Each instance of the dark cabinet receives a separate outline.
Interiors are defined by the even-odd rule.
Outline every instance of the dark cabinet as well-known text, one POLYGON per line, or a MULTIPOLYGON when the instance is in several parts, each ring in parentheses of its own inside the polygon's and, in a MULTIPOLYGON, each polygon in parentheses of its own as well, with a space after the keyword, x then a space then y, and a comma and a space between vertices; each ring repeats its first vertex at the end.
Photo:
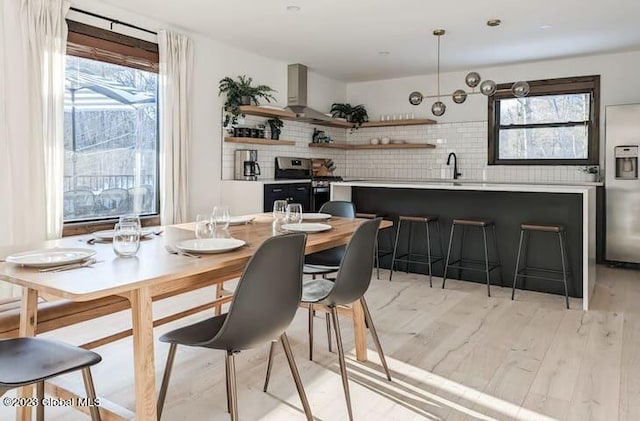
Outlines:
POLYGON ((302 204, 303 212, 311 212, 311 183, 292 183, 290 184, 264 184, 264 212, 271 212, 273 209, 273 203, 277 200, 286 200, 291 203, 298 203, 302 204))

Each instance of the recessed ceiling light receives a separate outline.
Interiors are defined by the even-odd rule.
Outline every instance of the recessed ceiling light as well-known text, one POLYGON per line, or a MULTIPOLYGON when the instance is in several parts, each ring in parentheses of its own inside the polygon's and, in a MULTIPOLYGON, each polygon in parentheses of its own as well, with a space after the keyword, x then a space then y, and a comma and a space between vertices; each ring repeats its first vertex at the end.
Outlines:
POLYGON ((390 51, 379 51, 378 54, 381 55, 389 55, 390 53, 390 51))
POLYGON ((297 12, 301 10, 301 7, 293 5, 290 5, 286 7, 286 10, 290 12, 297 12))
POLYGON ((552 28, 552 25, 548 24, 542 24, 544 25, 540 25, 539 28, 543 30, 547 30, 552 28))

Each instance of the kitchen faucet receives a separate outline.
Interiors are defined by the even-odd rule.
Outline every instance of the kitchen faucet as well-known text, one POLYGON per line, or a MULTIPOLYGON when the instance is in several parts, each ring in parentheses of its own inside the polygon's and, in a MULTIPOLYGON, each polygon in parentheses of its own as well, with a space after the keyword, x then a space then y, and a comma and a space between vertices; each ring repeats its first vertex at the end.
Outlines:
POLYGON ((462 174, 458 172, 457 163, 457 157, 455 153, 451 152, 448 156, 446 165, 450 165, 451 158, 453 157, 454 164, 453 175, 453 180, 458 179, 458 177, 462 175, 462 174))

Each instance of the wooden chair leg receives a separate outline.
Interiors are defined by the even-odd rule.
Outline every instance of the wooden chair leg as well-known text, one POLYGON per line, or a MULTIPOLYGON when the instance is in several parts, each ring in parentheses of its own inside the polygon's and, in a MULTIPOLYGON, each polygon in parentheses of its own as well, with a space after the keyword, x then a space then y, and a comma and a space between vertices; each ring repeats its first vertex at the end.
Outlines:
POLYGON ((348 413, 349 420, 352 421, 353 419, 352 409, 348 381, 348 377, 347 373, 343 347, 341 336, 337 308, 332 306, 331 311, 335 333, 338 351, 339 363, 345 397, 348 413))
POLYGON ((157 405, 157 412, 158 420, 160 420, 164 405, 166 397, 169 382, 171 374, 177 348, 177 344, 170 344, 170 346, 162 381, 159 393, 157 405))
POLYGON ((272 341, 270 345, 269 353, 268 358, 266 375, 264 384, 263 388, 263 392, 267 392, 269 382, 271 373, 274 355, 275 347, 275 341, 272 341))
POLYGON ((360 300, 362 306, 364 311, 365 319, 374 341, 380 359, 386 374, 388 380, 391 381, 391 375, 383 351, 377 332, 373 323, 372 317, 365 299, 363 295, 360 300))
POLYGON ((226 355, 226 359, 228 368, 227 375, 227 379, 228 397, 230 409, 231 421, 238 421, 237 393, 235 364, 234 357, 234 353, 231 351, 227 351, 226 355))
POLYGON ((44 402, 43 404, 44 396, 44 381, 36 383, 36 397, 38 401, 36 412, 36 421, 45 421, 44 406, 44 402))
POLYGON ((92 421, 100 421, 101 419, 99 408, 97 405, 97 398, 90 368, 86 366, 82 371, 83 380, 85 388, 86 395, 89 401, 90 407, 90 414, 92 421))
POLYGON ((312 421, 313 418, 308 400, 300 377, 290 345, 286 333, 283 333, 280 338, 295 384, 307 419, 308 421, 312 421))

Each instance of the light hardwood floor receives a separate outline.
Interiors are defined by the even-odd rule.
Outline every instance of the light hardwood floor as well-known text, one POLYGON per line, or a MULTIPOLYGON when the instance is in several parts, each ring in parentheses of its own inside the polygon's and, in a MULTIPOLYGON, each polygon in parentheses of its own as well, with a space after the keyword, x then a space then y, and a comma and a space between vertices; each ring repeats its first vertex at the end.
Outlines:
MULTIPOLYGON (((609 420, 640 420, 640 271, 599 267, 597 288, 591 312, 581 312, 579 300, 571 300, 572 310, 565 311, 563 297, 519 291, 512 303, 509 288, 492 287, 493 298, 488 298, 483 285, 451 280, 444 291, 435 278, 432 290, 424 276, 397 272, 393 282, 374 280, 367 297, 394 378, 393 382, 387 382, 378 364, 373 344, 369 341, 369 364, 356 363, 353 351, 353 338, 347 319, 342 324, 346 349, 350 350, 348 364, 355 418, 359 420, 609 420)), ((226 411, 223 352, 179 347, 163 420, 226 420, 226 411)), ((267 344, 262 348, 241 353, 237 358, 240 419, 246 420, 303 420, 303 413, 281 349, 277 352, 269 394, 262 393, 267 344)), ((336 355, 327 352, 324 319, 316 318, 315 362, 307 360, 306 311, 300 310, 288 333, 315 417, 319 420, 344 420, 346 415, 336 355)), ((130 409, 134 409, 131 342, 129 338, 97 349, 105 360, 93 369, 98 394, 130 409)), ((120 329, 128 324, 129 316, 125 312, 47 335, 78 344, 100 332, 120 329)), ((212 289, 155 304, 155 314, 165 314, 185 301, 197 303, 205 300, 212 289)), ((72 410, 47 407, 49 420, 83 420, 87 418, 72 410)), ((159 382, 168 348, 166 344, 157 343, 156 370, 159 382)), ((156 329, 156 337, 168 330, 205 317, 201 314, 156 329)), ((14 412, 0 405, 0 420, 11 419, 14 412)), ((65 380, 81 385, 80 375, 68 375, 65 380)), ((386 279, 388 272, 382 271, 381 278, 386 279)))

